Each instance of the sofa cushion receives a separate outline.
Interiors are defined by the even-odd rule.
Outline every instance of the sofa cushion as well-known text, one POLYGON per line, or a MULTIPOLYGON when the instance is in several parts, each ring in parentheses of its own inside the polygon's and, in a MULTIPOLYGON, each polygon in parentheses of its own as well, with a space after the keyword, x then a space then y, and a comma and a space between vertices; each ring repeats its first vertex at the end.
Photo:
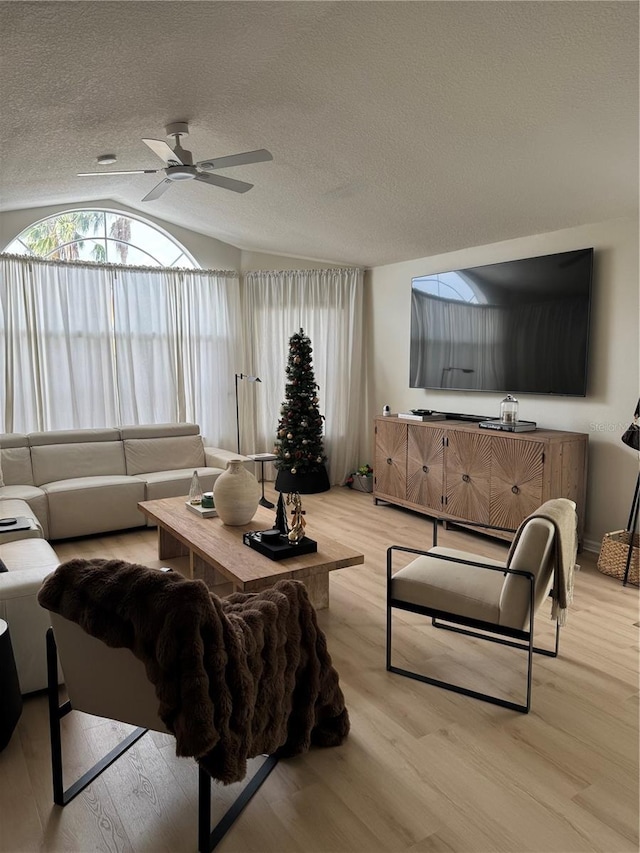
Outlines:
MULTIPOLYGON (((138 478, 146 482, 146 500, 152 500, 169 497, 188 496, 194 468, 147 473, 138 475, 138 478)), ((197 467, 197 471, 201 486, 203 491, 212 491, 215 482, 220 474, 223 473, 222 469, 202 467, 197 467)))
POLYGON ((106 476, 84 477, 42 484, 48 499, 49 513, 49 536, 53 540, 88 535, 107 531, 125 529, 146 525, 145 517, 138 511, 137 504, 145 499, 145 483, 134 476, 106 476))
POLYGON ((123 450, 121 441, 98 442, 74 443, 34 446, 31 449, 34 479, 37 485, 49 484, 55 481, 94 476, 126 475, 123 450))
POLYGON ((161 471, 191 468, 191 472, 198 467, 203 467, 205 463, 204 450, 202 439, 200 435, 139 439, 125 439, 123 443, 126 462, 126 472, 130 475, 137 475, 161 471))
POLYGON ((0 485, 34 485, 32 476, 30 452, 27 435, 13 433, 0 434, 0 485))

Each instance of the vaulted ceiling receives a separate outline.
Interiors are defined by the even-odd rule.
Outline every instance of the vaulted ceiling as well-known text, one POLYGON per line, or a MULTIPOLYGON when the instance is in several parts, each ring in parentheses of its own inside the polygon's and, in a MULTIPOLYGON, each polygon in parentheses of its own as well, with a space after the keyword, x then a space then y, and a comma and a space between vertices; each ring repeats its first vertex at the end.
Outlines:
POLYGON ((638 216, 638 2, 313 2, 0 2, 0 211, 106 198, 245 249, 350 264, 372 266, 619 217, 638 216), (256 184, 242 195, 193 181, 177 183, 155 202, 140 202, 162 175, 79 178, 76 173, 97 170, 96 156, 114 152, 119 159, 105 170, 163 167, 141 137, 163 138, 166 123, 188 120, 191 133, 183 143, 200 160, 264 147, 272 151, 274 161, 234 167, 217 173, 256 184))

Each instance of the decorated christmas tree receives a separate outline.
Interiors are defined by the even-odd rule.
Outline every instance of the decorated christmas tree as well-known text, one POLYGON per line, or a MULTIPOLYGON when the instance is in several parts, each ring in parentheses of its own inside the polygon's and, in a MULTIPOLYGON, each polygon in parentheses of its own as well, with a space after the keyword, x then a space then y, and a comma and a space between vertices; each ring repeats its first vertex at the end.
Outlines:
POLYGON ((285 400, 282 405, 274 451, 278 458, 275 463, 278 473, 275 486, 279 491, 310 493, 328 490, 329 484, 325 466, 326 458, 323 447, 323 417, 319 412, 317 390, 311 359, 312 349, 310 340, 301 329, 290 338, 288 361, 286 369, 285 400))

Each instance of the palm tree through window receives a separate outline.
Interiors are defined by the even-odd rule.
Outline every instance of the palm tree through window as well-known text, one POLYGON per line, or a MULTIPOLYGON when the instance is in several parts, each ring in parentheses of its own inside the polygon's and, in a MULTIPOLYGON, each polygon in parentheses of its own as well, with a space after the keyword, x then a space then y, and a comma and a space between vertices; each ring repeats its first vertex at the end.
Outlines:
POLYGON ((111 263, 133 266, 198 268, 198 264, 177 241, 151 224, 135 217, 104 210, 89 209, 63 212, 39 221, 29 226, 3 250, 9 254, 27 255, 54 260, 111 263))

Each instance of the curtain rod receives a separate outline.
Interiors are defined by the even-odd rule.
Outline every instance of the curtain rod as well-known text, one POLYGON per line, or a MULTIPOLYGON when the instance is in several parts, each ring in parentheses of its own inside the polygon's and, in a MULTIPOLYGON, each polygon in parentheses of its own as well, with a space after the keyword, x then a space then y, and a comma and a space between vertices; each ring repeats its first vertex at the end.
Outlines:
POLYGON ((0 258, 23 263, 37 263, 45 265, 58 266, 74 268, 99 269, 115 271, 122 271, 126 270, 150 272, 162 272, 171 271, 204 275, 216 274, 233 277, 241 275, 237 270, 218 270, 184 267, 136 266, 111 263, 105 263, 85 261, 71 261, 43 258, 33 255, 19 255, 0 252, 0 258))

